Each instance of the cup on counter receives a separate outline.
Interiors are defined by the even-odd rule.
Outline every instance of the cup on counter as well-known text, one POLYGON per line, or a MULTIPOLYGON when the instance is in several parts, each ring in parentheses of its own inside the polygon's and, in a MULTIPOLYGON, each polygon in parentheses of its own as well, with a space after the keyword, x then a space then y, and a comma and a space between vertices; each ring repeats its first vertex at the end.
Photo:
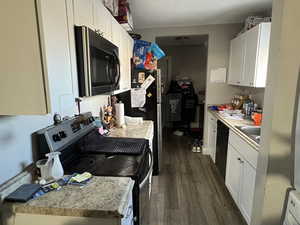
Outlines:
POLYGON ((252 118, 254 122, 254 125, 259 126, 261 125, 262 119, 262 113, 253 113, 252 118))

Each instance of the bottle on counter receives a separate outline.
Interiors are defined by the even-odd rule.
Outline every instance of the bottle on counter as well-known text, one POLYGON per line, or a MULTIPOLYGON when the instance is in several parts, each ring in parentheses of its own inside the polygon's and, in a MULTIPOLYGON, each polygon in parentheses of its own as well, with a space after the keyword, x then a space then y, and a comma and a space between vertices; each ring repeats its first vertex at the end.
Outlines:
POLYGON ((248 96, 250 97, 245 101, 243 105, 243 109, 245 116, 246 119, 251 119, 252 114, 255 110, 255 109, 257 106, 252 99, 252 96, 248 96))

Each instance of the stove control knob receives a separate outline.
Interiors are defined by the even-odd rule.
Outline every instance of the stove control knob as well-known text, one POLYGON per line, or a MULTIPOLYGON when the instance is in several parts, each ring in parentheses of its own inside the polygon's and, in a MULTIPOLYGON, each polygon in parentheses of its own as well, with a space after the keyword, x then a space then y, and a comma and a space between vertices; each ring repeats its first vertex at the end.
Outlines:
POLYGON ((60 141, 61 140, 61 136, 60 138, 59 134, 54 134, 52 137, 53 141, 56 142, 60 141))
POLYGON ((62 138, 62 139, 67 137, 67 135, 64 131, 60 131, 59 134, 60 138, 62 138))
POLYGON ((89 123, 90 123, 94 122, 94 118, 92 117, 89 118, 89 123))

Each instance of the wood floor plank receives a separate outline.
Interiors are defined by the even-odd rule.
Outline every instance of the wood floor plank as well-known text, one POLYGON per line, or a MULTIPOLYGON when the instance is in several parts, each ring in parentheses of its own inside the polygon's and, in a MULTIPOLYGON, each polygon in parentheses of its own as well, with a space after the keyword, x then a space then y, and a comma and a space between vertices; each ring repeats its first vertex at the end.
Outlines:
POLYGON ((189 146, 190 140, 186 137, 179 137, 166 133, 163 145, 162 166, 160 176, 153 177, 151 203, 150 218, 149 225, 246 225, 246 224, 225 186, 224 182, 219 172, 216 167, 208 156, 196 153, 192 153, 189 146))

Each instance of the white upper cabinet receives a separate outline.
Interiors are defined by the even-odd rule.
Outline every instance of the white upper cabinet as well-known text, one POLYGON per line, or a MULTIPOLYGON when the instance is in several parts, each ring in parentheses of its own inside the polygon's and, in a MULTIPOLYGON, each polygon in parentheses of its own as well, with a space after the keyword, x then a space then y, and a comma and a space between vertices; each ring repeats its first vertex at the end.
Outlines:
POLYGON ((113 19, 109 12, 105 7, 102 2, 102 0, 94 0, 94 26, 97 31, 101 34, 103 35, 103 37, 110 41, 112 41, 112 19, 113 19))
POLYGON ((34 0, 18 1, 20 0, 2 0, 0 10, 0 24, 3 30, 1 33, 0 52, 0 75, 0 115, 22 115, 47 114, 50 110, 49 92, 47 82, 47 75, 44 70, 42 62, 42 56, 40 47, 41 43, 40 41, 36 7, 34 0))
POLYGON ((75 103, 72 84, 72 76, 70 54, 69 37, 68 22, 66 12, 67 10, 66 1, 56 0, 47 1, 39 0, 38 8, 40 17, 39 23, 41 27, 40 32, 42 35, 43 44, 42 46, 45 69, 48 75, 49 88, 51 96, 51 105, 54 111, 63 115, 74 115, 75 103))
POLYGON ((236 38, 231 41, 230 59, 229 74, 228 83, 234 85, 240 85, 240 84, 243 79, 243 67, 244 63, 245 47, 245 40, 246 42, 245 34, 242 34, 236 38))
POLYGON ((129 89, 131 88, 131 60, 133 49, 133 40, 131 37, 119 23, 113 18, 112 21, 112 42, 119 48, 120 70, 121 74, 120 81, 120 90, 129 89))
POLYGON ((57 112, 63 115, 73 115, 75 109, 72 80, 70 53, 69 36, 66 1, 56 0, 47 1, 41 0, 27 0, 23 1, 11 0, 3 0, 3 6, 0 10, 0 23, 6 31, 0 36, 4 41, 0 42, 1 51, 0 56, 1 65, 0 68, 1 77, 0 84, 0 100, 2 107, 0 107, 0 115, 40 115, 47 114, 51 112, 57 112), (19 26, 20 20, 24 23, 21 27, 19 26), (20 33, 22 33, 22 38, 20 38, 20 33))
POLYGON ((269 53, 270 38, 271 28, 271 23, 262 23, 236 38, 231 41, 230 63, 229 68, 229 74, 228 83, 234 85, 246 86, 251 87, 256 87, 260 88, 265 87, 266 83, 267 72, 269 53))
POLYGON ((124 30, 117 21, 116 21, 113 17, 111 21, 112 25, 112 41, 116 46, 120 48, 121 44, 122 37, 123 33, 122 31, 124 30))
POLYGON ((127 60, 128 64, 127 69, 128 77, 127 79, 129 80, 127 86, 128 84, 128 88, 131 88, 131 69, 132 65, 131 64, 131 60, 133 56, 134 41, 130 35, 127 36, 128 42, 127 48, 128 58, 127 60))
POLYGON ((94 24, 94 4, 93 0, 73 0, 74 13, 75 25, 80 26, 87 26, 92 29, 95 29, 94 24))
POLYGON ((249 86, 254 86, 256 70, 256 66, 258 62, 257 63, 256 57, 258 53, 259 33, 259 26, 256 26, 247 32, 246 35, 245 51, 244 58, 244 70, 243 74, 244 76, 242 80, 242 85, 249 86))
POLYGON ((129 38, 130 38, 127 32, 122 28, 121 30, 122 34, 121 33, 122 38, 121 40, 121 44, 119 48, 119 53, 121 64, 121 76, 122 74, 120 81, 120 89, 126 89, 130 88, 131 84, 131 77, 130 70, 128 70, 128 68, 130 65, 130 58, 129 51, 128 47, 130 43, 129 42, 129 38))

